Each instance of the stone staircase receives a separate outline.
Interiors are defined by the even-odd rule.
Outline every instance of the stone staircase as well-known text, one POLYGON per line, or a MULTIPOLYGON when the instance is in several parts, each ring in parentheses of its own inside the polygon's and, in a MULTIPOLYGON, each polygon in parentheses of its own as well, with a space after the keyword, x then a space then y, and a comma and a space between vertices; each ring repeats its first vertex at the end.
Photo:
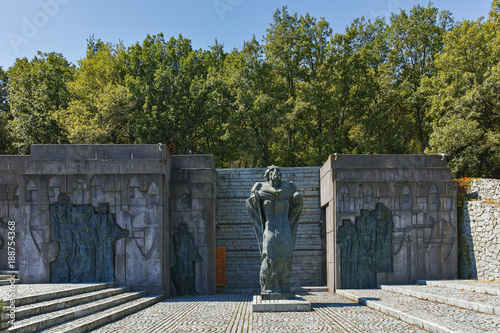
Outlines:
POLYGON ((161 300, 162 296, 147 296, 145 291, 131 292, 128 287, 114 287, 114 283, 99 283, 78 287, 72 286, 71 288, 26 295, 16 298, 15 323, 8 328, 8 332, 18 333, 25 332, 85 332, 121 318, 156 303, 161 300))
POLYGON ((4 286, 12 284, 13 281, 16 284, 20 283, 19 279, 17 277, 17 271, 1 271, 0 274, 0 286, 4 286), (12 282, 12 278, 14 275, 14 279, 12 282))
POLYGON ((419 285, 400 285, 396 286, 380 285, 379 289, 365 290, 336 290, 338 294, 385 313, 408 323, 419 327, 430 332, 448 333, 455 332, 500 332, 500 283, 481 282, 466 280, 449 280, 447 281, 419 281, 419 285))

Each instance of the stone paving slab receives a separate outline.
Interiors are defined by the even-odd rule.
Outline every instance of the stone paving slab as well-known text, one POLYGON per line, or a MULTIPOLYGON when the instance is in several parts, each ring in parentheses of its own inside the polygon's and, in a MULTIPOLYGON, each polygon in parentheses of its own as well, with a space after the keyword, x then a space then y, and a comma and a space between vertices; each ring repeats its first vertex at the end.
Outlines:
POLYGON ((272 333, 305 332, 309 333, 318 332, 423 332, 420 328, 416 327, 337 295, 325 292, 309 292, 300 295, 312 304, 312 311, 306 312, 290 312, 256 313, 252 312, 252 301, 253 295, 249 293, 239 293, 176 297, 169 298, 150 307, 93 331, 99 333, 122 332, 227 332, 234 333, 238 332, 272 333))
POLYGON ((445 333, 456 332, 472 333, 477 332, 500 332, 500 317, 495 315, 481 313, 454 306, 429 301, 403 295, 379 289, 372 290, 339 290, 336 292, 342 295, 359 301, 367 306, 378 310, 405 321, 419 326, 430 332, 441 332, 445 333))

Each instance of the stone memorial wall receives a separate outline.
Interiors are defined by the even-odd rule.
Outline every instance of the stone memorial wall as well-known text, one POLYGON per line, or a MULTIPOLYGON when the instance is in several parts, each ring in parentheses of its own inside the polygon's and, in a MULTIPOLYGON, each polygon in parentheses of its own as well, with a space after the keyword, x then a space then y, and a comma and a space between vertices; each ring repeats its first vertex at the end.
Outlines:
MULTIPOLYGON (((213 166, 213 156, 170 156, 164 145, 32 145, 30 156, 0 156, 0 217, 4 224, 15 220, 16 230, 16 268, 23 283, 112 282, 157 294, 179 293, 171 284, 170 270, 180 260, 174 254, 176 249, 170 246, 180 223, 184 223, 193 239, 193 245, 203 258, 190 263, 190 269, 179 271, 183 280, 192 279, 195 293, 206 294, 215 293, 215 170, 213 166)), ((7 259, 5 246, 0 249, 0 270, 13 270, 7 259)), ((7 233, 2 229, 0 244, 7 233)))
POLYGON ((441 156, 419 155, 333 155, 321 169, 321 203, 326 219, 327 267, 328 279, 327 283, 330 291, 341 288, 373 288, 380 284, 390 284, 413 283, 420 279, 448 279, 457 277, 457 260, 456 183, 452 178, 445 161, 441 156))
MULTIPOLYGON (((260 255, 258 243, 246 204, 254 184, 263 180, 265 169, 215 169, 213 155, 170 155, 164 145, 33 145, 29 156, 0 156, 0 270, 18 270, 23 283, 74 282, 110 282, 166 296, 180 294, 212 294, 216 292, 216 247, 225 248, 225 285, 230 288, 259 288, 260 255), (6 245, 9 221, 16 221, 16 262, 11 267, 6 245)), ((292 181, 303 199, 293 255, 291 287, 327 285, 332 292, 337 288, 369 288, 381 283, 414 283, 418 279, 436 279, 457 278, 456 183, 441 156, 411 155, 332 155, 324 167, 281 168, 283 180, 292 181)), ((468 207, 470 244, 479 276, 481 271, 490 271, 489 279, 497 279, 499 248, 481 250, 484 244, 490 244, 497 230, 498 205, 480 210, 473 201, 468 207), (480 215, 483 222, 474 222, 480 215)), ((498 200, 499 186, 489 182, 484 186, 478 183, 478 196, 498 200)))

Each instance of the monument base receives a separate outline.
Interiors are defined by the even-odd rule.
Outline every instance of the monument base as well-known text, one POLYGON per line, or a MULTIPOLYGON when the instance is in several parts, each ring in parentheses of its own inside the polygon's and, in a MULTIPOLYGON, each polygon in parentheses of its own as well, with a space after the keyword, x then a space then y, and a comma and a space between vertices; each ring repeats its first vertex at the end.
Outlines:
POLYGON ((295 293, 290 293, 292 292, 285 293, 267 292, 263 291, 265 292, 261 292, 262 300, 292 300, 296 298, 296 297, 295 293))
POLYGON ((282 299, 268 300, 264 300, 261 295, 254 295, 252 306, 253 312, 298 312, 311 311, 311 303, 307 301, 302 297, 298 296, 294 296, 294 299, 282 299))

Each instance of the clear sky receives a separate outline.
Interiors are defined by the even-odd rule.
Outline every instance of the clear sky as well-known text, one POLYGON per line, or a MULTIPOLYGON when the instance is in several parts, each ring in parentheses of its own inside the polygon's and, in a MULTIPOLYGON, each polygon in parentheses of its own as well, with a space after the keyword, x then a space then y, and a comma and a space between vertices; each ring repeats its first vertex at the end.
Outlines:
MULTIPOLYGON (((87 38, 92 34, 106 42, 118 43, 121 39, 126 47, 143 41, 148 34, 164 33, 167 38, 181 34, 186 38, 191 39, 193 47, 205 49, 213 45, 216 39, 228 52, 235 47, 239 48, 254 35, 261 40, 272 20, 272 16, 276 9, 286 5, 289 12, 303 14, 308 13, 317 18, 323 17, 328 21, 335 32, 342 32, 355 18, 363 16, 371 20, 379 16, 388 17, 390 12, 397 12, 401 9, 410 9, 416 4, 427 6, 430 1, 412 0, 308 0, 304 1, 248 0, 145 0, 141 1, 119 0, 0 0, 0 65, 5 69, 14 64, 16 58, 33 58, 37 51, 62 53, 67 60, 76 64, 77 60, 85 56, 87 38)), ((433 5, 441 10, 450 10, 456 20, 475 20, 482 16, 488 15, 492 0, 434 0, 433 5)))

